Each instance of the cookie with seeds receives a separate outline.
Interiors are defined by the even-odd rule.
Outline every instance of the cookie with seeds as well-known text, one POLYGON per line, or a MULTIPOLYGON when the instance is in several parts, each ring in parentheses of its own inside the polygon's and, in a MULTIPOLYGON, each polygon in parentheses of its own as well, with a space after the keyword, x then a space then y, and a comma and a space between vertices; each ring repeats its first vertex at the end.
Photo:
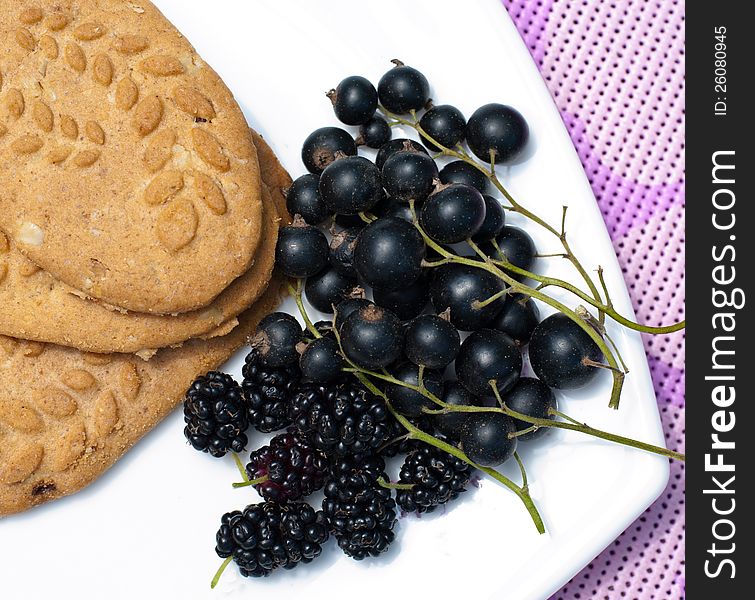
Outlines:
POLYGON ((63 345, 91 352, 134 352, 147 359, 159 348, 178 345, 189 339, 200 337, 213 337, 226 334, 236 326, 238 315, 255 301, 264 290, 272 274, 279 222, 288 219, 281 191, 290 185, 290 178, 264 140, 256 135, 255 144, 259 150, 263 179, 263 226, 262 241, 251 268, 228 287, 208 307, 173 316, 142 313, 126 313, 113 310, 75 294, 74 290, 40 269, 15 248, 12 241, 0 231, 0 312, 0 335, 63 345))
POLYGON ((281 280, 276 276, 258 302, 239 317, 239 325, 230 334, 207 341, 193 340, 179 348, 162 350, 147 363, 129 354, 87 354, 74 349, 19 340, 0 336, 0 384, 3 388, 0 409, 0 517, 23 511, 33 506, 76 492, 95 480, 180 403, 186 390, 196 377, 221 365, 243 344, 261 319, 279 304, 281 297, 281 280))
POLYGON ((182 36, 148 0, 125 2, 117 0, 0 0, 0 228, 29 259, 59 280, 93 298, 126 310, 159 314, 183 313, 208 306, 228 285, 248 270, 262 236, 261 180, 255 148, 243 114, 229 89, 182 36))

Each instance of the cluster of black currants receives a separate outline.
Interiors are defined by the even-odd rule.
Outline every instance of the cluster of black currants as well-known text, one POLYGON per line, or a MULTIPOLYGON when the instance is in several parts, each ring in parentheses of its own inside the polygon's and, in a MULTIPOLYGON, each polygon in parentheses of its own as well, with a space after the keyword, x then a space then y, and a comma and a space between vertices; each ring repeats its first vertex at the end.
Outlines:
MULTIPOLYGON (((484 162, 509 163, 521 155, 528 141, 528 125, 518 110, 494 103, 476 110, 468 121, 453 105, 432 105, 428 81, 420 71, 395 60, 396 66, 383 76, 376 88, 360 75, 346 78, 328 94, 338 118, 346 125, 361 126, 356 141, 347 130, 328 126, 314 131, 303 144, 302 159, 309 173, 296 180, 287 195, 288 210, 296 216, 293 224, 281 230, 275 264, 287 276, 304 280, 304 295, 315 309, 335 316, 329 332, 302 347, 301 368, 312 381, 327 382, 339 376, 345 366, 376 374, 394 408, 407 417, 418 418, 441 403, 480 406, 496 406, 496 391, 511 409, 536 418, 553 418, 556 401, 551 389, 583 386, 598 373, 603 357, 600 349, 585 331, 565 315, 555 314, 539 324, 539 310, 531 299, 507 292, 507 285, 500 277, 473 264, 488 257, 529 272, 537 259, 534 241, 523 229, 507 225, 505 212, 498 200, 489 194, 487 175, 466 161, 453 161, 441 168, 427 152, 466 144, 484 162), (391 128, 383 115, 411 114, 431 140, 391 139, 391 128), (537 378, 522 377, 522 351, 529 344, 530 361, 537 378), (378 149, 374 161, 358 154, 359 143, 378 149), (438 247, 465 258, 463 263, 442 258, 438 247), (445 370, 454 372, 456 379, 444 382, 445 370), (423 393, 399 384, 426 387, 423 393), (472 332, 463 342, 460 332, 472 332)), ((531 426, 494 411, 438 415, 455 426, 444 433, 480 465, 495 466, 512 456, 518 440, 539 435, 544 429, 511 436, 531 426)))

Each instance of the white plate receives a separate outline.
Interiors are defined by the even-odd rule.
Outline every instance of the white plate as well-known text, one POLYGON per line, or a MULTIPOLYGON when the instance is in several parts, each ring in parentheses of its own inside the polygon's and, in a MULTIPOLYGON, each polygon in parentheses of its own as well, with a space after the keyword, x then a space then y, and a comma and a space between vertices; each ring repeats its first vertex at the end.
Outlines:
MULTIPOLYGON (((442 517, 402 518, 393 550, 381 559, 358 563, 342 555, 332 542, 318 562, 262 580, 244 580, 229 567, 218 589, 210 591, 209 582, 220 561, 214 553, 214 535, 222 513, 258 500, 254 492, 229 487, 239 477, 230 458, 221 462, 190 450, 183 442, 181 414, 177 411, 86 492, 0 522, 0 596, 10 600, 54 598, 162 599, 259 598, 384 598, 388 597, 545 599, 609 544, 662 492, 669 473, 664 459, 571 433, 552 433, 545 443, 522 449, 534 495, 549 533, 539 536, 516 496, 489 480, 469 492, 442 517)), ((396 56, 422 70, 430 80, 436 101, 455 104, 468 115, 485 102, 500 101, 519 108, 532 126, 534 154, 525 164, 503 171, 504 181, 521 202, 558 224, 562 204, 569 204, 568 230, 575 250, 591 270, 602 264, 618 311, 632 316, 631 306, 609 236, 577 156, 552 99, 516 29, 497 0, 329 1, 289 0, 157 0, 158 5, 227 81, 253 124, 266 136, 294 177, 303 173, 299 155, 301 142, 315 127, 337 124, 324 93, 346 75, 361 74, 376 82, 396 56)), ((630 368, 619 412, 608 410, 609 376, 580 394, 560 395, 563 410, 595 426, 658 444, 664 441, 641 337, 614 327, 610 329, 630 368)), ((553 258, 539 268, 575 281, 573 272, 553 258)), ((554 239, 528 226, 542 252, 558 250, 554 239)), ((228 368, 239 377, 244 352, 234 357, 228 368)), ((517 472, 509 466, 504 472, 515 478, 517 472)), ((252 435, 253 446, 263 439, 252 435)))

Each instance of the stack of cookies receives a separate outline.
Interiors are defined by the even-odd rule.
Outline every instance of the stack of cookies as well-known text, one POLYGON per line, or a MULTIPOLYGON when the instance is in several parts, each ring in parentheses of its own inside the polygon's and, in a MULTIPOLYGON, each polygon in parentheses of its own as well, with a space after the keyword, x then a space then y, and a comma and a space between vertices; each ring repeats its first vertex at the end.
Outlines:
POLYGON ((263 139, 249 128, 231 92, 178 31, 147 0, 0 0, 0 386, 0 517, 80 489, 96 478, 179 403, 194 377, 220 365, 243 344, 260 319, 278 304, 282 281, 272 273, 279 222, 287 218, 283 193, 291 180, 263 139))

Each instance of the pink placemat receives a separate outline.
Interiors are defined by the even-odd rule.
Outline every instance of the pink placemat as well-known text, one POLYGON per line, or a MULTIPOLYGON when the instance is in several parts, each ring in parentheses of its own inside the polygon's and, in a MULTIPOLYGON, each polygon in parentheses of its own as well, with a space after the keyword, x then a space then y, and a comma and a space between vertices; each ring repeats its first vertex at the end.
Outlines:
MULTIPOLYGON (((640 323, 668 324, 684 317, 684 2, 680 0, 502 0, 537 61, 564 119, 589 178, 612 237, 640 323)), ((684 599, 684 465, 674 462, 668 488, 653 506, 585 569, 554 596, 551 600, 684 599)), ((684 452, 684 334, 644 338, 668 446, 684 452)))

